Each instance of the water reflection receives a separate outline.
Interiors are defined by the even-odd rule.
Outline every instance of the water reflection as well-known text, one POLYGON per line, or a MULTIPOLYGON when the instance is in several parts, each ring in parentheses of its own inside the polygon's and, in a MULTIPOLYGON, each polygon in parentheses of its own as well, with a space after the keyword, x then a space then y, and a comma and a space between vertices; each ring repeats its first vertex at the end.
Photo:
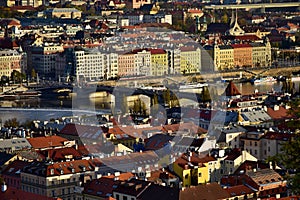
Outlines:
MULTIPOLYGON (((106 95, 100 95, 94 98, 91 98, 89 93, 79 93, 80 95, 73 96, 73 99, 65 96, 57 96, 56 98, 50 97, 45 96, 36 98, 12 101, 0 101, 0 107, 11 107, 22 108, 24 109, 5 108, 1 108, 0 115, 0 119, 4 121, 10 118, 16 117, 18 119, 22 121, 37 119, 44 120, 48 120, 51 118, 58 118, 64 116, 74 116, 72 109, 82 110, 88 112, 99 112, 99 110, 105 110, 110 112, 112 104, 112 96, 108 94, 106 95), (40 108, 40 110, 36 110, 32 108, 40 108), (47 108, 44 111, 43 108, 47 108)), ((255 85, 250 84, 252 83, 237 83, 236 85, 242 94, 252 94, 256 89, 260 92, 281 91, 282 83, 276 82, 274 83, 270 83, 255 85)), ((300 82, 295 82, 295 88, 298 92, 299 84, 300 82)))

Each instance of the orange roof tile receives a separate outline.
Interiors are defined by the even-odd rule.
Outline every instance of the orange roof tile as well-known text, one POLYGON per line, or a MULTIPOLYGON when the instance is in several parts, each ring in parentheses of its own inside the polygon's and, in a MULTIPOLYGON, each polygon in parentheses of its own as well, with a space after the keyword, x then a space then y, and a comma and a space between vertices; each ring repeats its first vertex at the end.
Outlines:
POLYGON ((56 198, 48 197, 32 193, 23 191, 15 188, 9 188, 4 192, 0 192, 0 199, 5 200, 20 200, 18 199, 27 200, 34 200, 32 199, 41 200, 61 200, 61 198, 56 198))
POLYGON ((64 146, 64 142, 68 141, 68 140, 62 137, 58 136, 48 136, 46 137, 41 137, 31 138, 27 139, 28 141, 34 149, 39 149, 53 147, 62 147, 64 146))
POLYGON ((66 156, 72 156, 72 158, 79 158, 83 155, 80 153, 75 148, 71 147, 65 147, 67 148, 51 149, 40 151, 38 151, 39 155, 44 159, 48 157, 54 161, 58 161, 65 160, 66 158, 66 156))
POLYGON ((254 193, 255 191, 244 185, 238 185, 236 186, 235 186, 224 189, 231 197, 240 196, 242 195, 254 193))
POLYGON ((273 108, 268 107, 267 110, 268 115, 273 119, 277 119, 276 120, 280 119, 293 118, 293 116, 292 115, 288 113, 288 109, 285 108, 281 106, 280 105, 278 110, 274 110, 273 108))

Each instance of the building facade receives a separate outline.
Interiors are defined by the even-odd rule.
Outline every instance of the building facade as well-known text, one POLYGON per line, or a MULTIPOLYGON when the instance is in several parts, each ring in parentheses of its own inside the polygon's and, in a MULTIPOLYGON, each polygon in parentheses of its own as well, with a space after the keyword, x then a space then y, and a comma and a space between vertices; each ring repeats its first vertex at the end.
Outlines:
POLYGON ((89 180, 96 179, 96 168, 92 161, 88 160, 74 160, 74 161, 55 163, 54 164, 48 163, 33 162, 29 165, 24 168, 21 173, 21 189, 24 191, 33 193, 49 197, 59 197, 63 199, 76 199, 76 189, 79 189, 82 185, 84 183, 89 180))
POLYGON ((39 75, 39 77, 50 78, 54 78, 56 74, 57 66, 57 62, 59 54, 63 52, 64 50, 63 46, 58 44, 52 44, 47 43, 39 45, 34 44, 29 47, 28 50, 28 66, 30 69, 34 68, 39 75))
POLYGON ((1 50, 0 53, 0 77, 3 76, 5 76, 10 77, 12 72, 15 70, 23 73, 26 71, 27 67, 27 57, 26 53, 20 52, 16 50, 1 50))

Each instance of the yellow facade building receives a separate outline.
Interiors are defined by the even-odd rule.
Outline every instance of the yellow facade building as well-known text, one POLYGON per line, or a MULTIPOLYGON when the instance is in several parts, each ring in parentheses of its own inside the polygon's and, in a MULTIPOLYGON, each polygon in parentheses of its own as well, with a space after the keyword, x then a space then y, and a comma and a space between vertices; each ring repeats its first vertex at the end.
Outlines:
POLYGON ((200 48, 188 47, 181 47, 180 50, 180 70, 182 74, 186 74, 199 73, 201 69, 201 52, 200 48))
POLYGON ((182 186, 184 187, 188 187, 192 185, 197 185, 206 183, 210 181, 210 177, 209 162, 214 161, 216 160, 214 158, 209 156, 201 157, 195 153, 190 152, 185 154, 184 154, 173 163, 173 169, 175 173, 179 176, 182 181, 182 186))
POLYGON ((168 66, 167 53, 165 50, 161 49, 150 49, 151 57, 150 74, 153 76, 161 76, 167 74, 168 74, 168 66))
POLYGON ((229 45, 215 45, 213 50, 214 60, 215 70, 223 70, 230 69, 234 68, 234 52, 233 48, 229 45))

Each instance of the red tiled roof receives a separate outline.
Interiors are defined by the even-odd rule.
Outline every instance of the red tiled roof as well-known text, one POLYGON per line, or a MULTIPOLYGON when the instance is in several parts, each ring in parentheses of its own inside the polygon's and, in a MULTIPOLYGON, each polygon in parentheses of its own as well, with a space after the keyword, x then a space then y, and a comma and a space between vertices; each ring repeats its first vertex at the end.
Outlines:
POLYGON ((26 200, 61 200, 60 198, 56 198, 48 197, 36 194, 13 188, 9 188, 4 192, 0 192, 0 199, 5 200, 21 200, 19 199, 26 200))
MULTIPOLYGON (((278 173, 271 169, 259 169, 261 170, 253 171, 247 171, 246 173, 249 177, 253 181, 257 184, 257 186, 270 183, 280 183, 284 180, 278 173)), ((275 184, 274 187, 276 187, 275 184)))
POLYGON ((277 119, 276 120, 280 119, 293 118, 293 116, 288 113, 288 109, 285 108, 281 106, 279 106, 279 109, 275 111, 273 108, 268 107, 267 110, 268 115, 273 119, 277 119))
POLYGON ((205 162, 206 163, 207 163, 211 161, 215 161, 215 158, 212 157, 207 155, 202 157, 201 157, 197 154, 193 152, 192 151, 192 156, 190 156, 186 153, 182 154, 182 156, 178 158, 178 159, 174 162, 180 166, 180 167, 185 168, 185 166, 191 167, 187 164, 189 163, 191 163, 195 166, 203 167, 205 162), (189 157, 190 157, 190 161, 189 162, 189 157))
POLYGON ((241 149, 236 148, 232 150, 227 156, 225 160, 229 160, 233 161, 239 157, 239 155, 240 157, 242 153, 241 149))
POLYGON ((230 45, 234 48, 250 48, 251 46, 251 48, 253 47, 249 44, 232 44, 230 45))
POLYGON ((191 46, 182 46, 184 47, 180 47, 179 49, 184 52, 185 51, 194 51, 197 49, 195 47, 191 46))
POLYGON ((202 13, 203 13, 202 10, 194 9, 188 9, 188 12, 191 13, 199 13, 197 14, 202 13))
POLYGON ((151 176, 146 180, 153 182, 155 182, 160 179, 172 179, 178 177, 171 172, 167 170, 162 171, 164 170, 160 169, 158 169, 160 170, 151 171, 151 176))
POLYGON ((83 155, 82 154, 78 152, 75 148, 71 147, 65 147, 67 148, 51 149, 40 151, 37 152, 41 155, 41 157, 44 159, 48 157, 52 159, 54 161, 58 161, 65 160, 66 158, 66 156, 68 156, 72 155, 72 158, 79 158, 83 155))
POLYGON ((291 139, 293 137, 295 137, 295 134, 283 133, 272 132, 268 132, 266 133, 262 136, 262 137, 266 139, 274 140, 278 140, 287 141, 291 139))
POLYGON ((247 194, 250 194, 255 192, 255 191, 244 185, 239 185, 235 186, 224 189, 231 197, 240 196, 247 194))
POLYGON ((115 175, 105 176, 102 177, 98 179, 94 180, 90 182, 85 185, 83 193, 91 195, 105 198, 108 194, 112 194, 114 189, 122 182, 120 181, 126 181, 134 176, 132 173, 128 172, 126 173, 121 173, 116 180, 115 177, 116 179, 115 175))
POLYGON ((164 54, 167 52, 163 49, 150 49, 151 54, 164 54))
POLYGON ((139 180, 137 179, 132 179, 129 181, 125 181, 120 183, 119 185, 114 191, 122 194, 126 194, 128 195, 137 197, 141 192, 151 184, 151 182, 139 180))
POLYGON ((0 22, 0 26, 8 25, 11 26, 20 26, 21 25, 19 20, 11 18, 7 18, 5 19, 1 19, 0 22))
POLYGON ((26 166, 30 163, 23 161, 19 160, 15 160, 9 164, 5 169, 5 170, 2 171, 2 175, 9 176, 20 176, 20 173, 15 173, 17 172, 22 169, 24 169, 22 168, 26 166))
POLYGON ((100 179, 92 180, 91 182, 87 183, 84 189, 83 193, 91 195, 105 198, 108 194, 112 194, 113 193, 114 185, 117 186, 120 182, 120 181, 105 177, 101 177, 100 179))
POLYGON ((119 179, 117 180, 124 181, 128 180, 133 177, 134 177, 134 173, 133 175, 131 172, 127 172, 125 173, 121 173, 121 174, 117 176, 113 175, 107 176, 102 176, 108 178, 113 179, 117 177, 119 179))
POLYGON ((190 130, 192 134, 193 133, 196 134, 201 133, 205 133, 208 131, 204 129, 199 126, 196 125, 192 122, 185 122, 187 123, 177 124, 163 125, 162 130, 162 131, 167 133, 168 131, 169 133, 169 130, 173 132, 175 132, 179 130, 190 130))
POLYGON ((46 137, 41 137, 31 138, 27 139, 28 141, 34 149, 48 148, 51 147, 62 147, 64 146, 64 142, 68 141, 68 140, 62 137, 58 136, 48 136, 46 137))
POLYGON ((235 85, 231 80, 225 90, 225 95, 228 96, 234 96, 241 95, 241 94, 235 85))
POLYGON ((251 161, 247 160, 241 164, 236 170, 234 173, 235 174, 240 174, 241 171, 246 172, 244 171, 251 170, 252 170, 256 168, 263 169, 269 168, 269 164, 264 163, 260 161, 251 161))
POLYGON ((165 146, 170 141, 174 138, 173 136, 162 134, 155 134, 155 135, 149 138, 145 139, 144 144, 145 142, 145 148, 148 150, 158 150, 165 146))
POLYGON ((212 200, 226 199, 230 197, 230 195, 224 190, 222 188, 219 184, 215 183, 211 183, 209 184, 204 185, 200 185, 193 187, 183 189, 185 190, 180 191, 180 200, 203 199, 214 199, 212 200))
MULTIPOLYGON (((254 41, 260 40, 262 39, 255 35, 244 35, 242 36, 235 36, 235 39, 245 41, 245 40, 254 41)), ((247 47, 251 47, 251 45, 249 46, 244 46, 247 47)), ((238 48, 240 47, 235 47, 238 48)))
POLYGON ((85 171, 93 171, 95 167, 93 163, 89 160, 76 160, 72 161, 55 163, 51 165, 47 166, 46 172, 46 176, 57 176, 62 174, 61 171, 62 170, 63 170, 63 174, 70 174, 77 173, 85 171), (53 170, 53 174, 52 175, 51 170, 53 170), (75 171, 72 171, 73 170, 75 171))

